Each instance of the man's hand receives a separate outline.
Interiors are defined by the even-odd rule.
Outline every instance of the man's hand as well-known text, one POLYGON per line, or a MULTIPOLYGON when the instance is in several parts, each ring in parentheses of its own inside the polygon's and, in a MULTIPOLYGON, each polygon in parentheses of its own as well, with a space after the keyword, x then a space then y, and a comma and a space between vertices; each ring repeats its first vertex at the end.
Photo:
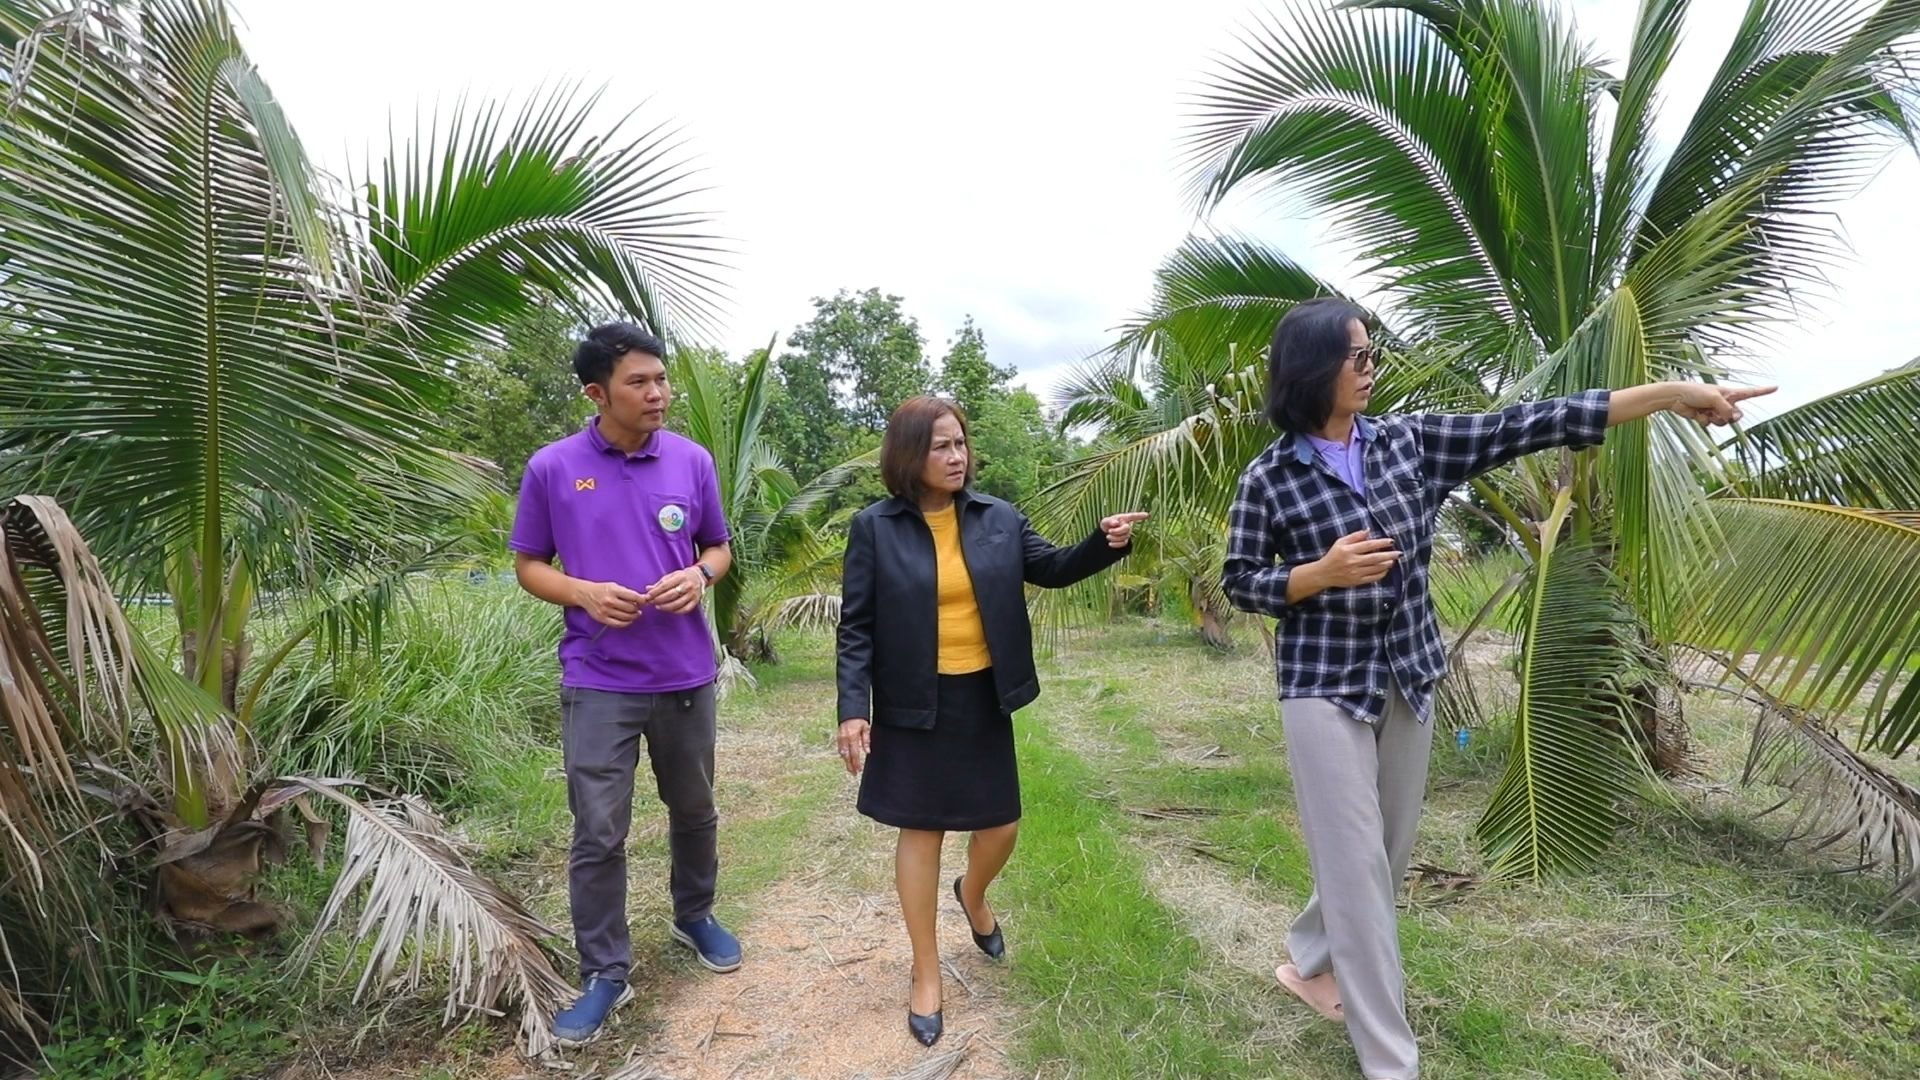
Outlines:
POLYGON ((588 613, 593 619, 607 627, 621 628, 633 624, 646 602, 645 597, 631 589, 614 582, 581 582, 577 605, 588 613))
POLYGON ((706 588, 706 579, 697 565, 669 573, 649 588, 643 599, 646 604, 657 607, 663 612, 669 614, 685 614, 698 608, 706 588))

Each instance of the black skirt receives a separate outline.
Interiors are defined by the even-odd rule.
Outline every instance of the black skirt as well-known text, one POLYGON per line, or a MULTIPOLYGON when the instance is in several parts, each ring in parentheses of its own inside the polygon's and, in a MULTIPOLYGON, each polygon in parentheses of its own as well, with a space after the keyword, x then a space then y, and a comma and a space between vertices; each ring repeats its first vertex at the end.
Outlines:
POLYGON ((862 775, 856 809, 879 823, 893 827, 935 831, 970 831, 992 828, 1017 821, 1022 815, 1011 717, 1000 708, 990 669, 963 675, 939 675, 935 727, 926 730, 875 725, 871 732, 871 752, 862 775))

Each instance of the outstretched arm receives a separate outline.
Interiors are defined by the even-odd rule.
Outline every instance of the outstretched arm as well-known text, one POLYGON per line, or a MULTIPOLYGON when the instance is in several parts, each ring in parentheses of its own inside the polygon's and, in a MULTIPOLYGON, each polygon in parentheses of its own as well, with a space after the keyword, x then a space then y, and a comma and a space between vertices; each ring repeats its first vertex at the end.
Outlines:
POLYGON ((1778 388, 1771 386, 1750 388, 1726 387, 1690 382, 1660 382, 1614 391, 1609 396, 1606 423, 1610 427, 1647 417, 1659 412, 1668 412, 1703 423, 1723 425, 1738 422, 1742 417, 1741 402, 1773 393, 1778 388))
POLYGON ((1131 552, 1131 537, 1134 524, 1147 518, 1146 512, 1127 512, 1103 518, 1098 529, 1078 544, 1070 547, 1057 547, 1035 530, 1021 514, 1023 575, 1027 582, 1044 588, 1063 588, 1074 584, 1117 562, 1131 552))
POLYGON ((1601 443, 1607 428, 1665 411, 1705 423, 1728 424, 1741 418, 1740 402, 1773 392, 1774 387, 1728 388, 1688 382, 1662 382, 1614 391, 1594 390, 1556 399, 1519 403, 1489 414, 1425 414, 1415 418, 1421 437, 1422 464, 1430 482, 1446 491, 1511 461, 1537 451, 1564 446, 1583 448, 1601 443))

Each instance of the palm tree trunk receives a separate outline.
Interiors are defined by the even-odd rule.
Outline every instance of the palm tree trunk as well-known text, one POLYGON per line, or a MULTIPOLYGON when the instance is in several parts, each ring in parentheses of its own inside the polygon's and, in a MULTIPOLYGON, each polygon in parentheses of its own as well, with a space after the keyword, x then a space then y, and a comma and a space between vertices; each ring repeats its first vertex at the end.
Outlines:
POLYGON ((1630 734, 1657 774, 1668 779, 1678 779, 1699 774, 1700 769, 1694 755, 1689 726, 1685 717, 1683 689, 1680 680, 1672 670, 1668 653, 1650 648, 1648 653, 1659 658, 1657 669, 1650 680, 1634 688, 1631 694, 1630 712, 1636 727, 1630 734))

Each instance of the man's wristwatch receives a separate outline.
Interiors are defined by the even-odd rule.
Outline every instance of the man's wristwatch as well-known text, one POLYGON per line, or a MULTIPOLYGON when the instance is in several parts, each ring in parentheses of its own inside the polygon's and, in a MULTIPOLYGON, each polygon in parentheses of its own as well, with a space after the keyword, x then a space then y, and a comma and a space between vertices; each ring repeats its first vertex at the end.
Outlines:
POLYGON ((715 574, 709 566, 703 562, 697 561, 695 565, 703 577, 704 586, 710 587, 715 578, 715 574))

